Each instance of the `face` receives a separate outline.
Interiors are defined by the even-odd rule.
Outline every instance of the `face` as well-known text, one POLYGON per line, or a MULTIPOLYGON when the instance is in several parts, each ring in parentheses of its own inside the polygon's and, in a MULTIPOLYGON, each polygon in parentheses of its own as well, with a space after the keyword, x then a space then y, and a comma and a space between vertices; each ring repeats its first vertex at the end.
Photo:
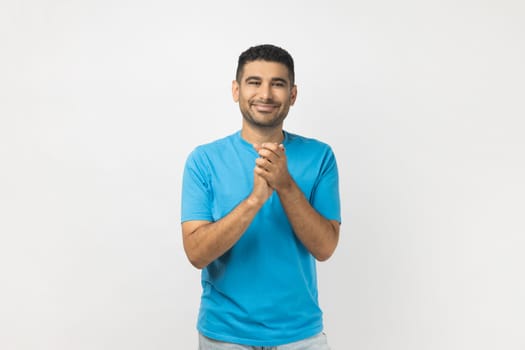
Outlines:
POLYGON ((281 63, 259 60, 248 62, 244 67, 239 82, 233 80, 232 87, 233 100, 238 103, 244 119, 244 125, 249 127, 264 128, 269 128, 282 127, 283 122, 287 115, 290 107, 294 104, 296 98, 297 90, 296 86, 292 86, 289 77, 287 67, 281 63))

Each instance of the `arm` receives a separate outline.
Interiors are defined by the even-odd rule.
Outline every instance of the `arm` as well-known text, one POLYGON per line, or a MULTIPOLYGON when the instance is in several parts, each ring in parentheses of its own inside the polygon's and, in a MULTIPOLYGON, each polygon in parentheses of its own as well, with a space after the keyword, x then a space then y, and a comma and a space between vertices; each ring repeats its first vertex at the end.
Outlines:
POLYGON ((191 263, 200 270, 222 255, 234 245, 242 236, 266 200, 270 197, 273 190, 267 185, 266 181, 256 174, 254 177, 254 187, 252 193, 228 214, 216 222, 202 221, 187 221, 182 223, 183 243, 186 254, 191 263))
POLYGON ((310 204, 302 192, 292 179, 288 186, 283 187, 277 191, 281 202, 294 231, 298 237, 305 246, 317 260, 324 261, 331 257, 338 243, 340 223, 334 220, 328 220, 318 213, 310 204))
POLYGON ((288 172, 285 152, 283 145, 271 144, 265 144, 255 147, 261 157, 256 160, 256 173, 265 179, 270 186, 277 191, 282 205, 285 211, 295 233, 303 244, 317 260, 322 261, 327 260, 334 252, 338 242, 339 234, 339 223, 334 220, 328 220, 321 215, 312 207, 288 172))

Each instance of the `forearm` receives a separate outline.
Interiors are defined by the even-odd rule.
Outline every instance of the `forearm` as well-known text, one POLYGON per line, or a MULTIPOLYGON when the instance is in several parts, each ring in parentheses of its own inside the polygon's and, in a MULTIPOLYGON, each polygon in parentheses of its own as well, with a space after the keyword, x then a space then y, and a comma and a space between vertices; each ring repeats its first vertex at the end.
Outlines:
POLYGON ((184 248, 191 263, 197 268, 202 269, 229 250, 240 238, 246 230, 263 204, 250 196, 244 200, 228 214, 216 222, 196 221, 190 221, 182 224, 183 238, 184 248))
POLYGON ((289 185, 278 191, 279 197, 282 205, 296 235, 303 244, 317 260, 322 261, 327 260, 333 253, 337 245, 339 236, 339 223, 326 219, 313 208, 295 182, 291 181, 289 185))

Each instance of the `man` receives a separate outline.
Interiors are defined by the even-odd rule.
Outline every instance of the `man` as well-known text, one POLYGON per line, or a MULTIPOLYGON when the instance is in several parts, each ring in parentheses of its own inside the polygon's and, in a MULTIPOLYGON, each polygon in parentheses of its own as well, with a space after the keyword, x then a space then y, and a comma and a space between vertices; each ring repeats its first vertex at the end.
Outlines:
POLYGON ((323 330, 322 313, 319 309, 315 260, 323 261, 329 258, 337 246, 340 222, 340 210, 337 167, 334 155, 329 146, 319 141, 283 131, 283 123, 297 96, 297 88, 294 82, 294 66, 292 57, 284 49, 271 45, 261 45, 248 49, 239 56, 236 78, 232 83, 233 100, 239 104, 242 117, 242 130, 211 143, 197 147, 189 156, 184 171, 182 197, 182 231, 184 248, 191 263, 202 271, 202 293, 198 324, 200 349, 251 349, 255 347, 275 347, 279 349, 329 349, 323 330))

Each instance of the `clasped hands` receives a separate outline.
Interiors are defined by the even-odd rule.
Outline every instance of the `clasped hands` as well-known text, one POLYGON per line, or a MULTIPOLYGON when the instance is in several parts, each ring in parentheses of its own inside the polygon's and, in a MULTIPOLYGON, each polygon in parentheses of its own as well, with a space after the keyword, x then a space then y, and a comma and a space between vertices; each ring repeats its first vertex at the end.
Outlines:
POLYGON ((264 200, 268 199, 274 189, 278 192, 285 189, 293 183, 293 181, 288 171, 287 160, 284 147, 282 144, 272 143, 265 143, 261 144, 253 144, 254 148, 260 157, 255 160, 254 179, 254 193, 262 196, 264 200))

